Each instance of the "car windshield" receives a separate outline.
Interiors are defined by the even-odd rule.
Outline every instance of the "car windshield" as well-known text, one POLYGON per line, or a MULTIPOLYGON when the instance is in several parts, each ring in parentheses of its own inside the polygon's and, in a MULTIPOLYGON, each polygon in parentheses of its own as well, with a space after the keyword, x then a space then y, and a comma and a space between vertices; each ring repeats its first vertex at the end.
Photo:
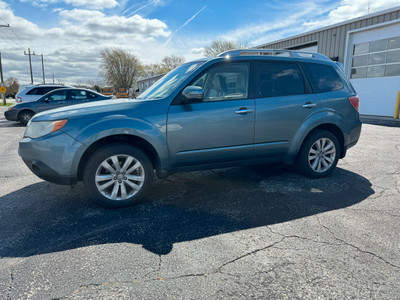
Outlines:
POLYGON ((182 83, 185 79, 202 65, 205 62, 203 61, 200 62, 188 63, 181 66, 173 70, 165 75, 156 82, 149 88, 145 91, 139 95, 137 99, 159 99, 164 98, 170 95, 175 88, 182 83))

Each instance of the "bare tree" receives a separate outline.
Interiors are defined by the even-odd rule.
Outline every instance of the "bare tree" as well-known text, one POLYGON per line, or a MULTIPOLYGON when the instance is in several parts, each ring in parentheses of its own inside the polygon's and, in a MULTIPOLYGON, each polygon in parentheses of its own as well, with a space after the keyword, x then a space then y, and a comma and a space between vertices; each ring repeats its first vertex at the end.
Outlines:
POLYGON ((112 86, 116 88, 122 88, 129 89, 132 85, 136 79, 140 72, 141 68, 141 64, 139 60, 135 55, 125 51, 119 48, 115 48, 111 49, 105 49, 100 52, 101 60, 101 68, 103 76, 107 83, 112 86))
POLYGON ((169 70, 162 65, 158 63, 153 63, 155 64, 148 64, 143 66, 142 71, 142 76, 145 77, 150 77, 156 75, 162 74, 168 72, 169 70))
POLYGON ((247 47, 247 43, 236 41, 225 40, 219 39, 220 40, 216 40, 212 41, 210 45, 205 47, 203 53, 204 57, 209 57, 216 56, 223 52, 230 50, 237 49, 242 49, 247 47))
POLYGON ((14 96, 18 93, 19 85, 20 85, 17 79, 13 77, 10 77, 5 80, 4 85, 7 90, 5 94, 6 97, 10 96, 14 96))
POLYGON ((183 64, 185 61, 184 57, 177 56, 173 55, 169 55, 171 56, 167 56, 162 59, 161 64, 163 67, 169 71, 183 64))

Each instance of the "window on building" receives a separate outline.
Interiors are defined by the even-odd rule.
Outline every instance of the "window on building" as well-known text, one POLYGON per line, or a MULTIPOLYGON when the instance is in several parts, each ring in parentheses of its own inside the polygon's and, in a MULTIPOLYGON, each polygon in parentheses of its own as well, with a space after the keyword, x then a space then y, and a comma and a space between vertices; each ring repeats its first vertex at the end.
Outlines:
POLYGON ((351 72, 351 78, 383 77, 384 76, 400 76, 400 37, 394 37, 392 38, 384 39, 363 43, 357 44, 353 46, 353 52, 351 72))

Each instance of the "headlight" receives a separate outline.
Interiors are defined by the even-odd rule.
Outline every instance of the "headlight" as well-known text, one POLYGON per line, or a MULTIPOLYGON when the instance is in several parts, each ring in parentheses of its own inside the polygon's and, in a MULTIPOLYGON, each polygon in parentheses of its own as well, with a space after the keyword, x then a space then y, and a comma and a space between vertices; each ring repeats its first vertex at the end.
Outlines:
POLYGON ((28 137, 33 139, 37 138, 42 137, 51 133, 57 131, 63 127, 64 127, 68 120, 64 119, 65 120, 49 121, 43 121, 33 122, 29 121, 27 128, 25 132, 24 137, 28 137))

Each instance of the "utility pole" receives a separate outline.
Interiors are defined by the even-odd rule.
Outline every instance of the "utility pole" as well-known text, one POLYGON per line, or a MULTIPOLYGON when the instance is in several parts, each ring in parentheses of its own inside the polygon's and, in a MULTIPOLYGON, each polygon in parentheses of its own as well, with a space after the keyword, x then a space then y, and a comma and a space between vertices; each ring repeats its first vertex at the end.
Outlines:
MULTIPOLYGON (((1 86, 2 88, 4 83, 3 76, 2 62, 1 57, 1 51, 0 53, 0 65, 1 81, 1 86)), ((2 93, 3 105, 5 106, 6 104, 5 93, 2 93)), ((6 25, 0 25, 0 27, 10 27, 10 25, 8 24, 6 25)))
MULTIPOLYGON (((0 53, 0 66, 1 82, 1 87, 3 87, 4 80, 3 79, 3 73, 2 64, 1 51, 0 53)), ((6 104, 5 93, 2 93, 3 105, 5 106, 6 104)))
POLYGON ((33 84, 33 77, 32 68, 31 55, 32 55, 36 55, 34 51, 32 54, 31 54, 30 49, 29 47, 28 49, 28 54, 24 51, 24 55, 30 55, 29 56, 30 70, 31 80, 31 84, 33 84))
POLYGON ((42 66, 42 70, 43 80, 43 84, 45 84, 45 76, 44 65, 44 61, 43 54, 41 54, 42 66))

